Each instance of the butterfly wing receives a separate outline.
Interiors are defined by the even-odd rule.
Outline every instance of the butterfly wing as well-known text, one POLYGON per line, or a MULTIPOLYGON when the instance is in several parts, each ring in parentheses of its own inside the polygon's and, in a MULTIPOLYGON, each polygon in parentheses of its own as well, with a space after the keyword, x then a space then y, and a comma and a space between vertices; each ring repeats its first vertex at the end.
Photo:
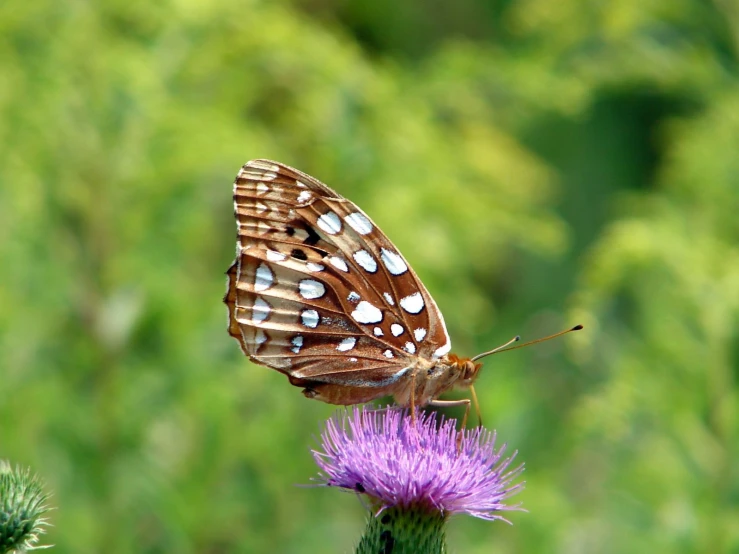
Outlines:
POLYGON ((251 360, 286 373, 294 385, 327 384, 346 391, 333 397, 339 403, 361 402, 388 394, 419 358, 434 360, 446 354, 451 346, 441 313, 420 280, 395 247, 363 211, 319 181, 286 165, 267 160, 252 160, 243 166, 233 186, 238 235, 236 260, 228 271, 229 283, 225 301, 229 309, 229 331, 251 360))

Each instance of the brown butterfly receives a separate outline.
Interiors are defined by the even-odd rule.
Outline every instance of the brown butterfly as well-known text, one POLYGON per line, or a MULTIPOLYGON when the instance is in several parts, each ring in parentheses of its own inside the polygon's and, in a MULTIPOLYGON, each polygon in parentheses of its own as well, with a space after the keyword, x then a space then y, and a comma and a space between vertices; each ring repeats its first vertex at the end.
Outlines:
POLYGON ((251 360, 284 373, 292 384, 303 388, 304 396, 333 404, 352 405, 391 395, 400 406, 465 405, 469 411, 470 400, 440 401, 438 395, 454 387, 471 387, 482 365, 475 361, 510 344, 472 358, 462 358, 450 353, 451 344, 442 315, 431 296, 400 252, 361 209, 313 177, 278 162, 254 159, 243 166, 233 184, 238 236, 236 259, 228 270, 229 284, 224 300, 229 310, 229 332, 251 360))

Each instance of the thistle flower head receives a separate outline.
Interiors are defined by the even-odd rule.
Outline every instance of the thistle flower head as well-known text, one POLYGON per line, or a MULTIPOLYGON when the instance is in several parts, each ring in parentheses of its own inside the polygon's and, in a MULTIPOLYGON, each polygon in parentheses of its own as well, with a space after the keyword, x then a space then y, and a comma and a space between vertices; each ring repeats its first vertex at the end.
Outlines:
POLYGON ((414 424, 407 410, 396 409, 370 410, 354 408, 351 413, 344 412, 329 419, 321 435, 321 450, 314 450, 313 455, 320 469, 317 481, 322 485, 331 486, 366 494, 379 511, 395 506, 433 510, 445 515, 463 513, 489 520, 504 519, 498 512, 520 509, 519 505, 507 505, 502 502, 524 486, 513 482, 523 470, 523 466, 508 470, 514 456, 502 459, 505 445, 495 450, 495 434, 480 428, 464 432, 459 446, 455 419, 437 419, 436 415, 419 413, 414 424))
POLYGON ((39 536, 45 532, 44 527, 49 525, 43 515, 50 510, 46 505, 49 496, 44 493, 39 479, 31 474, 29 470, 13 469, 8 462, 0 459, 0 553, 15 552, 20 553, 41 548, 45 548, 49 546, 37 546, 39 536))

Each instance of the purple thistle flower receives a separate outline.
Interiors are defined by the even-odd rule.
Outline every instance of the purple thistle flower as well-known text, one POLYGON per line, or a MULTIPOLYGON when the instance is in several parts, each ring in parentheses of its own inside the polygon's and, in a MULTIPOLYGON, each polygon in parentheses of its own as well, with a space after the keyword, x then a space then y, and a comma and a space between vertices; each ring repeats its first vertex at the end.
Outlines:
POLYGON ((487 520, 506 519, 497 513, 504 510, 521 510, 520 505, 507 505, 502 502, 522 489, 524 483, 512 484, 522 471, 523 465, 506 472, 515 455, 501 460, 505 445, 495 451, 495 434, 480 428, 465 431, 459 448, 456 420, 442 418, 437 422, 436 413, 424 414, 419 412, 415 425, 406 409, 360 410, 355 407, 351 413, 345 411, 329 419, 321 436, 322 451, 312 451, 320 470, 317 481, 324 486, 334 486, 368 495, 380 512, 391 507, 420 507, 440 512, 445 518, 449 514, 464 513, 487 520))

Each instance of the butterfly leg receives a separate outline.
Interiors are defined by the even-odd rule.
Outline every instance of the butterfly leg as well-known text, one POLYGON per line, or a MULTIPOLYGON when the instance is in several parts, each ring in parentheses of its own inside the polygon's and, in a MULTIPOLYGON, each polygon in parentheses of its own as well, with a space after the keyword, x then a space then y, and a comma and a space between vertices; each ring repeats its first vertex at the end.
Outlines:
POLYGON ((415 425, 416 419, 415 393, 416 385, 416 371, 414 370, 411 375, 410 403, 411 419, 413 424, 415 425))
POLYGON ((439 407, 465 406, 465 411, 457 438, 457 446, 458 452, 461 451, 462 440, 468 417, 471 403, 470 399, 450 400, 441 400, 435 399, 429 402, 429 405, 439 407))
POLYGON ((481 416, 481 412, 479 404, 474 388, 471 384, 469 388, 472 399, 472 402, 474 405, 478 422, 477 426, 482 427, 483 425, 481 416))
POLYGON ((461 429, 464 430, 465 429, 470 409, 471 402, 470 399, 450 400, 443 400, 435 399, 429 402, 429 406, 444 407, 465 406, 465 412, 462 421, 461 429))

